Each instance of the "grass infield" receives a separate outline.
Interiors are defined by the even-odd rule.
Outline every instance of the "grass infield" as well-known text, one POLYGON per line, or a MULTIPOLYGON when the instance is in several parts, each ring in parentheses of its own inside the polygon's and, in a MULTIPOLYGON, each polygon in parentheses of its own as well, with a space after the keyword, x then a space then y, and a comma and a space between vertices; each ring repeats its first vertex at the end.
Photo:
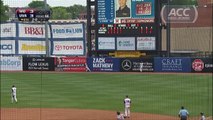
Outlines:
POLYGON ((177 116, 179 110, 182 105, 188 110, 191 116, 198 116, 201 111, 205 113, 208 116, 212 116, 212 75, 210 74, 159 74, 151 74, 145 73, 141 74, 123 73, 63 73, 29 72, 19 72, 15 73, 5 72, 0 74, 1 76, 1 93, 1 108, 72 108, 89 109, 112 110, 119 111, 123 110, 123 100, 126 95, 129 95, 132 101, 132 112, 138 112, 158 114, 177 116), (10 90, 12 85, 16 85, 17 89, 17 94, 18 104, 11 104, 10 90))

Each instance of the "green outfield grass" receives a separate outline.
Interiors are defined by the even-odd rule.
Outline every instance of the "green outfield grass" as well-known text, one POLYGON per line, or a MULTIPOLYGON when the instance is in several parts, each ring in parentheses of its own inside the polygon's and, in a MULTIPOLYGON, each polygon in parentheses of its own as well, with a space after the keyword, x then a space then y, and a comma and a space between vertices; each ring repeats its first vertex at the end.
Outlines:
POLYGON ((206 113, 206 116, 212 116, 212 75, 202 74, 138 74, 126 73, 122 74, 110 73, 54 73, 36 72, 38 73, 30 72, 20 72, 16 73, 1 73, 1 107, 4 108, 45 108, 72 108, 89 109, 112 110, 123 110, 123 100, 125 95, 129 95, 132 100, 132 112, 139 112, 159 114, 172 115, 176 116, 181 106, 184 105, 189 111, 192 116, 197 116, 201 111, 206 113), (17 92, 18 104, 11 104, 10 90, 13 83, 17 88, 17 92))

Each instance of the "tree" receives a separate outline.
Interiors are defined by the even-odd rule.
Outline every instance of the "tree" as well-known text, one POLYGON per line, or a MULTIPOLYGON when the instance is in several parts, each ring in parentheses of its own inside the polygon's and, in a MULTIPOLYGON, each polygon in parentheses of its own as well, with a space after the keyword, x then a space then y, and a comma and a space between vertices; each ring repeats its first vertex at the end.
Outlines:
POLYGON ((52 17, 50 18, 54 19, 58 19, 56 20, 61 19, 70 19, 70 14, 66 11, 66 7, 54 7, 50 8, 52 9, 52 17))
MULTIPOLYGON (((27 5, 31 8, 44 9, 45 7, 45 2, 43 1, 33 1, 27 5)), ((50 7, 47 3, 47 8, 50 9, 50 7)))
POLYGON ((4 22, 8 20, 9 18, 7 14, 7 13, 9 9, 10 8, 6 5, 4 5, 2 0, 0 0, 0 22, 4 22))
POLYGON ((74 6, 67 7, 67 12, 69 12, 71 16, 72 19, 74 19, 78 18, 78 16, 81 12, 85 12, 86 11, 86 7, 81 5, 72 5, 74 6))

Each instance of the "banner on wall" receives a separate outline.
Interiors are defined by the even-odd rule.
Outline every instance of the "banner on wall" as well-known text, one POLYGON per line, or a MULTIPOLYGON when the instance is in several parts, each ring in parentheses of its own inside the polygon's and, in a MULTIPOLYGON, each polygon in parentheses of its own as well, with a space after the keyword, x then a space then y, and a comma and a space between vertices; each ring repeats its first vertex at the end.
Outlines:
POLYGON ((155 37, 137 37, 137 50, 155 50, 156 49, 155 45, 156 41, 155 43, 155 37))
POLYGON ((9 57, 3 56, 5 57, 1 56, 0 57, 0 71, 22 71, 23 70, 22 57, 23 56, 13 57, 9 57))
POLYGON ((78 24, 51 24, 53 38, 84 38, 84 28, 82 23, 78 24))
POLYGON ((165 58, 167 57, 163 58, 158 57, 154 58, 154 71, 157 72, 191 72, 191 65, 190 67, 191 59, 189 58, 165 58))
POLYGON ((116 58, 88 58, 87 61, 88 67, 90 71, 99 72, 116 72, 120 71, 119 66, 120 59, 116 58))
MULTIPOLYGON (((43 24, 23 24, 19 23, 18 26, 19 24, 19 37, 23 37, 27 38, 31 37, 29 38, 45 38, 45 25, 43 24)), ((48 35, 50 39, 50 30, 48 25, 48 35)))
POLYGON ((99 37, 98 40, 98 50, 115 50, 115 37, 99 37))
POLYGON ((120 66, 121 71, 124 72, 153 72, 154 70, 154 60, 150 58, 145 58, 143 59, 121 59, 120 66))
POLYGON ((46 45, 45 41, 31 41, 27 40, 29 41, 23 40, 19 40, 18 43, 18 54, 46 54, 46 48, 45 43, 46 45))
POLYGON ((213 64, 212 60, 213 60, 212 58, 194 58, 192 59, 191 60, 191 66, 192 72, 201 72, 212 73, 213 71, 213 64))
POLYGON ((77 55, 75 56, 80 55, 84 55, 85 53, 84 42, 82 41, 53 41, 53 52, 52 50, 53 55, 77 55))
POLYGON ((63 71, 78 72, 85 72, 87 71, 86 66, 87 68, 86 63, 86 57, 58 57, 58 58, 56 57, 54 61, 55 65, 55 71, 63 71))
POLYGON ((16 37, 16 24, 14 23, 4 23, 3 25, 2 23, 0 28, 1 32, 0 31, 1 38, 6 37, 16 37))
POLYGON ((135 37, 117 37, 117 50, 135 50, 135 37))
POLYGON ((3 54, 1 55, 6 54, 15 54, 15 49, 16 45, 15 44, 15 40, 1 40, 0 43, 0 54, 3 54))
POLYGON ((48 57, 43 58, 41 57, 24 57, 23 60, 23 70, 26 71, 54 71, 54 58, 48 57))

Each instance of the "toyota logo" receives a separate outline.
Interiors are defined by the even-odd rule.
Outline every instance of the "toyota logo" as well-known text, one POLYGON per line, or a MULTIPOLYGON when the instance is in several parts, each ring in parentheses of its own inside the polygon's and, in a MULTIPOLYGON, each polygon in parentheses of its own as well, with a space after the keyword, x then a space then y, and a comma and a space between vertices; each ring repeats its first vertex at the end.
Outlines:
POLYGON ((55 50, 59 51, 62 50, 62 46, 60 45, 56 45, 55 48, 55 50))
POLYGON ((124 60, 122 63, 122 68, 127 71, 131 69, 132 65, 131 61, 129 60, 124 60))

